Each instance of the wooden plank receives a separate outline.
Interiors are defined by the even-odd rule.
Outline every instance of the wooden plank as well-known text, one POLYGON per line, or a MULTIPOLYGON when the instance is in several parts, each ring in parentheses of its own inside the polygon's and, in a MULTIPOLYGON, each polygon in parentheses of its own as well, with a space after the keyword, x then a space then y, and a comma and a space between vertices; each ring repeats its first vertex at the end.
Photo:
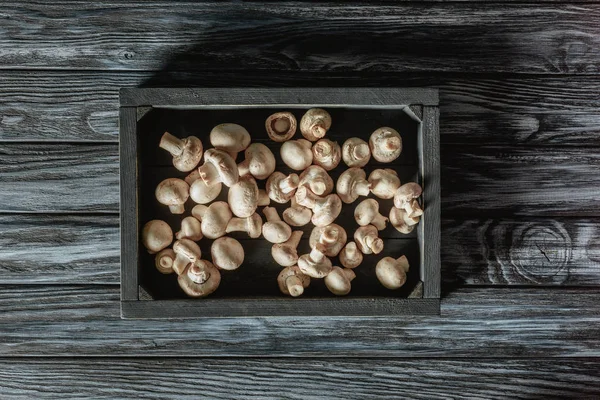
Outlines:
POLYGON ((27 2, 9 2, 2 9, 4 32, 0 62, 2 68, 68 69, 161 70, 167 61, 169 69, 209 69, 214 71, 283 70, 391 71, 404 72, 408 71, 554 73, 598 73, 600 50, 600 4, 567 5, 561 4, 443 3, 357 4, 286 2, 274 7, 267 3, 224 4, 219 2, 186 3, 138 2, 123 4, 89 4, 85 2, 56 2, 51 4, 27 2))
POLYGON ((551 362, 545 359, 488 360, 426 359, 422 360, 316 359, 106 359, 40 359, 1 359, 0 366, 4 379, 0 380, 0 389, 5 399, 21 398, 54 399, 59 392, 61 398, 132 399, 146 398, 150 399, 179 398, 201 399, 216 398, 347 399, 454 398, 459 392, 462 398, 591 398, 600 396, 599 375, 600 359, 562 359, 551 362), (202 384, 198 386, 199 376, 202 384))
POLYGON ((519 77, 487 79, 468 77, 446 77, 438 75, 422 75, 375 73, 291 72, 200 73, 179 73, 171 71, 156 73, 114 73, 4 71, 0 83, 0 98, 5 99, 0 104, 0 141, 60 140, 65 141, 118 141, 118 88, 143 85, 162 86, 207 86, 211 87, 268 86, 302 87, 311 86, 417 86, 439 88, 441 109, 440 130, 442 147, 451 144, 474 145, 576 145, 597 146, 600 129, 600 99, 597 95, 600 91, 600 80, 593 77, 572 76, 567 79, 555 77, 519 77))
POLYGON ((0 287, 0 309, 5 310, 0 328, 0 356, 68 356, 72 355, 201 357, 206 356, 292 356, 349 357, 516 357, 600 357, 600 293, 595 289, 504 289, 482 288, 446 289, 442 303, 442 316, 387 318, 353 318, 349 317, 315 318, 255 318, 152 321, 120 320, 118 287, 92 286, 38 286, 28 287, 0 287))

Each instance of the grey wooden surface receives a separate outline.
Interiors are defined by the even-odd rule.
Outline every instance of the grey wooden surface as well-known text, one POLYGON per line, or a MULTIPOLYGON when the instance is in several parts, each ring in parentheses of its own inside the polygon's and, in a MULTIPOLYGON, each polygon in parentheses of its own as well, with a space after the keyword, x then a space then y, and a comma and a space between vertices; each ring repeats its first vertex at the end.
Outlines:
POLYGON ((600 1, 567 2, 466 1, 405 1, 329 3, 97 2, 1 2, 0 11, 0 398, 236 398, 248 393, 257 398, 551 398, 598 398, 600 385, 600 227, 598 166, 600 159, 600 1), (119 87, 209 86, 214 87, 414 86, 440 88, 442 187, 442 313, 440 317, 359 318, 259 318, 194 321, 123 321, 119 317, 118 91, 119 87))

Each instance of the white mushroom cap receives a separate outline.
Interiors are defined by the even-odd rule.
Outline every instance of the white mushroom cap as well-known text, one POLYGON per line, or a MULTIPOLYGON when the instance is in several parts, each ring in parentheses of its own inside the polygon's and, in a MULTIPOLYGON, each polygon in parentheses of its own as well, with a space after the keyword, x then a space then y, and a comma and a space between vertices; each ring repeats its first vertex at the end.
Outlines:
POLYGON ((334 266, 331 271, 324 279, 325 284, 331 293, 342 296, 348 294, 351 290, 351 282, 356 276, 354 272, 350 269, 343 269, 337 266, 334 266))
POLYGON ((262 231, 264 238, 268 241, 272 243, 282 243, 288 240, 292 233, 290 226, 286 223, 280 219, 276 209, 272 207, 264 207, 263 212, 267 218, 267 222, 263 224, 262 231))
POLYGON ((313 160, 314 164, 320 166, 326 170, 326 171, 330 171, 338 166, 341 160, 342 154, 341 148, 339 144, 328 139, 321 139, 315 143, 312 148, 313 156, 313 160))
POLYGON ((188 264, 184 271, 178 276, 178 282, 183 291, 190 297, 204 297, 214 292, 219 286, 221 279, 219 271, 209 262, 205 260, 198 260, 197 262, 188 264))
POLYGON ((288 267, 296 264, 298 259, 297 248, 303 233, 302 231, 294 231, 290 237, 286 242, 282 243, 277 243, 272 246, 271 250, 271 254, 274 260, 281 266, 288 267))
POLYGON ((188 172, 194 169, 201 160, 203 152, 203 146, 201 140, 194 136, 190 136, 184 139, 180 139, 172 135, 168 132, 165 132, 162 137, 159 146, 160 147, 168 151, 173 157, 173 164, 178 171, 188 172))
POLYGON ((232 214, 227 203, 222 201, 218 201, 211 204, 206 210, 201 219, 202 234, 209 239, 216 239, 226 234, 226 228, 232 216, 232 214))
POLYGON ((357 167, 361 168, 365 166, 369 161, 371 156, 370 148, 366 141, 359 138, 354 137, 346 140, 342 146, 342 157, 344 161, 348 167, 357 167))
POLYGON ((369 140, 369 145, 373 158, 379 162, 388 163, 398 158, 402 150, 402 140, 400 134, 395 130, 389 127, 381 127, 372 133, 369 140))
POLYGON ((172 230, 168 224, 161 220, 151 220, 145 224, 142 230, 142 243, 150 254, 154 254, 169 246, 173 240, 173 234, 172 230))
POLYGON ((418 217, 411 218, 405 210, 394 207, 390 211, 389 218, 392 225, 398 231, 403 234, 407 234, 413 231, 420 218, 418 217))
POLYGON ((244 260, 244 251, 242 245, 235 239, 228 237, 222 237, 215 240, 211 246, 211 257, 214 265, 220 269, 227 270, 234 270, 240 267, 244 260))
POLYGON ((209 149, 204 153, 205 163, 198 169, 201 179, 203 179, 207 186, 210 186, 220 182, 229 187, 233 185, 238 181, 239 177, 237 165, 231 156, 227 152, 216 149, 209 149))
POLYGON ((226 228, 226 233, 237 232, 246 232, 250 238, 257 238, 261 235, 262 231, 262 219, 259 214, 255 213, 249 217, 243 218, 232 218, 229 222, 226 228))
POLYGON ((272 140, 276 142, 284 142, 292 138, 296 132, 297 126, 297 120, 291 112, 278 112, 271 115, 266 119, 265 126, 267 133, 272 140))
POLYGON ((379 203, 374 199, 366 199, 359 203, 355 209, 354 216, 357 223, 361 226, 365 226, 371 224, 375 226, 379 230, 385 229, 388 219, 386 217, 379 213, 379 203))
POLYGON ((162 181, 157 187, 155 191, 155 195, 158 201, 162 204, 169 206, 169 210, 174 214, 182 214, 184 211, 184 204, 189 197, 189 185, 183 180, 176 178, 169 178, 162 181))
POLYGON ((280 154, 283 161, 289 168, 296 170, 303 170, 312 164, 313 156, 311 149, 312 144, 309 141, 302 139, 290 140, 283 143, 280 150, 280 154))
POLYGON ((265 179, 275 171, 276 161, 272 151, 265 145, 261 143, 252 143, 245 151, 245 160, 238 164, 239 175, 243 176, 247 174, 251 174, 256 179, 260 180, 265 179))
POLYGON ((303 294, 305 288, 309 287, 310 281, 310 277, 302 273, 298 266, 291 266, 283 269, 279 274, 277 279, 280 291, 285 295, 289 295, 293 297, 297 297, 303 294))
POLYGON ((312 213, 311 209, 297 204, 295 195, 291 199, 291 207, 287 208, 282 214, 283 220, 291 226, 298 227, 307 225, 311 221, 312 213))
POLYGON ((369 196, 371 184, 366 179, 366 174, 363 169, 353 167, 348 169, 342 173, 338 179, 336 186, 336 192, 342 201, 348 204, 353 202, 360 196, 369 196))
POLYGON ((313 248, 320 244, 321 251, 328 257, 334 257, 338 255, 345 244, 347 240, 347 234, 342 226, 335 224, 331 224, 326 226, 313 228, 309 240, 310 247, 313 248))
POLYGON ((258 206, 258 202, 259 192, 257 184, 254 178, 250 175, 240 177, 239 181, 230 188, 228 194, 228 202, 231 210, 234 215, 241 218, 248 217, 255 213, 258 206))
POLYGON ((332 268, 332 264, 330 260, 319 250, 319 245, 318 247, 313 248, 309 254, 305 254, 299 257, 298 262, 298 266, 303 273, 311 277, 316 278, 323 278, 331 272, 332 268))
POLYGON ((363 254, 359 250, 355 242, 351 241, 346 244, 346 245, 339 254, 339 258, 340 262, 344 267, 353 269, 360 265, 363 260, 363 254))
POLYGON ((249 146, 251 139, 250 135, 244 127, 240 125, 232 123, 225 123, 215 126, 210 133, 210 141, 213 147, 224 151, 228 153, 237 153, 243 151, 249 146))
POLYGON ((195 241, 200 241, 203 237, 201 229, 201 222, 193 216, 188 216, 183 219, 181 223, 181 227, 180 231, 176 233, 176 238, 179 239, 187 238, 195 241))
POLYGON ((175 252, 171 249, 167 248, 160 251, 155 257, 155 265, 158 271, 164 274, 169 274, 174 272, 173 268, 173 264, 176 257, 175 252))
POLYGON ((382 199, 392 199, 401 184, 397 172, 391 169, 376 169, 368 176, 368 181, 371 185, 371 192, 376 196, 382 199))
POLYGON ((299 186, 306 186, 315 194, 319 196, 325 196, 330 194, 333 190, 334 184, 333 180, 324 168, 317 165, 312 165, 305 169, 300 175, 299 186))
POLYGON ((176 255, 173 265, 173 269, 177 274, 181 274, 189 263, 192 263, 200 259, 201 255, 201 250, 197 244, 193 240, 183 238, 176 241, 173 245, 173 250, 176 255))
POLYGON ((401 287, 405 284, 409 267, 408 259, 404 256, 401 257, 397 259, 390 257, 383 257, 376 265, 376 276, 383 286, 389 289, 397 289, 401 287))
POLYGON ((294 195, 299 183, 299 178, 297 174, 293 173, 287 176, 279 171, 276 171, 270 175, 266 183, 266 191, 271 200, 281 204, 287 203, 294 195))
POLYGON ((414 182, 410 182, 401 186, 396 192, 394 196, 394 205, 395 207, 404 209, 410 217, 417 217, 422 215, 423 211, 417 200, 422 194, 422 190, 421 186, 414 182))
POLYGON ((382 239, 378 237, 378 231, 376 227, 372 225, 368 225, 366 226, 360 227, 355 231, 354 235, 354 239, 360 251, 364 254, 378 254, 383 250, 384 244, 382 239))
POLYGON ((319 108, 311 108, 303 116, 300 123, 300 129, 303 136, 310 141, 315 141, 323 138, 331 126, 332 122, 331 117, 327 111, 319 108))
MULTIPOLYGON (((206 185, 206 183, 202 179, 194 179, 190 186, 190 196, 192 200, 196 203, 201 204, 207 204, 211 202, 217 198, 221 192, 222 188, 222 183, 218 182, 210 186, 206 185)), ((199 178, 199 172, 195 170, 198 175, 199 178)))

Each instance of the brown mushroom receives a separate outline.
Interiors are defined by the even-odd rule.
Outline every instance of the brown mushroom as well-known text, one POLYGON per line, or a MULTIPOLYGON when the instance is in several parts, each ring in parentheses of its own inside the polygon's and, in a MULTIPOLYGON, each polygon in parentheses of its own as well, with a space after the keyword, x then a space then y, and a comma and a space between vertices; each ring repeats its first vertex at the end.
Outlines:
POLYGON ((353 202, 360 196, 369 196, 371 184, 366 179, 366 173, 362 169, 353 167, 348 169, 341 174, 336 184, 336 191, 338 195, 343 202, 348 204, 353 202))
POLYGON ((271 254, 274 260, 281 266, 288 267, 296 264, 298 259, 297 248, 303 233, 302 231, 294 231, 286 242, 273 244, 271 250, 271 254))
POLYGON ((333 223, 340 213, 342 208, 342 202, 337 194, 331 194, 325 197, 321 197, 316 195, 304 186, 300 186, 296 192, 296 201, 299 205, 310 208, 313 213, 311 220, 315 226, 325 226, 333 223))
POLYGON ((280 155, 283 162, 289 167, 294 170, 303 170, 312 164, 313 156, 311 149, 312 144, 308 141, 303 139, 298 139, 296 140, 291 140, 284 142, 280 149, 280 155))
POLYGON ((209 239, 216 239, 225 235, 227 226, 232 217, 232 214, 227 203, 222 201, 218 201, 211 204, 202 215, 201 220, 201 226, 203 235, 209 239))
POLYGON ((407 234, 413 231, 415 226, 419 222, 420 218, 418 217, 409 217, 407 212, 403 209, 393 207, 390 211, 389 218, 392 225, 398 231, 403 234, 407 234))
POLYGON ((374 199, 365 199, 355 207, 354 216, 357 223, 361 226, 365 226, 371 224, 375 226, 378 230, 382 230, 386 228, 388 218, 379 213, 379 203, 374 199))
POLYGON ((262 231, 262 219, 259 214, 255 213, 249 217, 243 218, 232 218, 227 225, 226 229, 226 233, 237 232, 246 232, 250 238, 257 238, 261 235, 262 231))
POLYGON ((320 248, 327 257, 334 257, 338 255, 345 244, 347 240, 347 235, 345 230, 339 225, 335 224, 331 224, 326 226, 313 228, 309 240, 310 247, 313 248, 320 244, 320 248))
POLYGON ((201 258, 201 250, 197 244, 193 241, 189 239, 184 239, 176 240, 173 246, 173 250, 176 256, 173 262, 172 268, 177 274, 181 274, 189 263, 193 263, 201 258))
POLYGON ((245 150, 250 145, 251 138, 247 130, 243 126, 232 123, 224 123, 216 126, 212 129, 209 136, 212 146, 217 149, 222 150, 230 154, 231 158, 235 160, 237 153, 245 150))
POLYGON ((272 243, 282 243, 286 241, 290 238, 292 232, 290 226, 286 223, 280 219, 276 209, 272 207, 266 207, 262 210, 266 217, 267 222, 263 224, 262 231, 264 238, 268 241, 272 243))
POLYGON ((341 148, 339 144, 328 139, 321 139, 314 144, 312 148, 313 156, 313 163, 323 168, 327 171, 329 171, 337 167, 341 160, 342 155, 341 148))
POLYGON ((245 159, 238 165, 239 175, 242 176, 250 174, 256 179, 260 180, 265 179, 274 172, 276 165, 276 161, 274 155, 268 147, 261 143, 252 143, 245 151, 245 159))
POLYGON ((221 279, 219 271, 213 264, 205 260, 199 260, 198 262, 188 264, 184 271, 178 276, 178 282, 183 291, 189 296, 198 298, 207 296, 215 291, 219 286, 221 279))
POLYGON ((384 257, 376 264, 376 275, 381 284, 388 289, 397 289, 401 287, 405 284, 409 267, 409 263, 406 257, 404 255, 396 259, 389 257, 384 257))
POLYGON ((311 108, 303 116, 300 122, 300 129, 303 136, 308 140, 312 142, 316 141, 324 137, 327 132, 331 127, 332 121, 330 114, 326 111, 319 108, 311 108))
POLYGON ((255 213, 258 206, 258 202, 259 192, 257 184, 254 178, 250 174, 240 177, 237 183, 230 187, 228 194, 228 202, 231 212, 236 216, 240 218, 248 217, 255 213))
POLYGON ((351 241, 343 248, 339 254, 339 258, 340 262, 345 268, 349 268, 351 269, 355 268, 361 264, 363 260, 363 254, 359 250, 355 242, 351 241))
POLYGON ((297 297, 303 294, 305 288, 309 287, 310 281, 310 277, 302 273, 298 266, 291 266, 283 269, 279 274, 277 279, 280 291, 285 295, 289 295, 293 297, 297 297))
POLYGON ((369 161, 371 156, 369 145, 363 140, 359 138, 354 137, 348 139, 343 143, 342 148, 342 158, 348 167, 357 167, 361 168, 365 166, 369 161))
POLYGON ((173 232, 169 225, 165 222, 161 220, 151 220, 145 224, 142 230, 142 243, 150 254, 154 254, 169 246, 173 240, 173 232))
POLYGON ((201 160, 203 152, 203 146, 201 140, 194 136, 190 136, 184 139, 180 139, 172 135, 168 132, 165 132, 160 141, 159 147, 160 147, 168 151, 173 157, 173 166, 180 171, 185 172, 193 170, 201 160))
POLYGON ((235 239, 228 237, 221 237, 214 241, 211 246, 211 256, 213 264, 218 268, 224 270, 234 270, 240 267, 244 260, 244 251, 242 245, 235 239))
MULTIPOLYGON (((221 192, 222 188, 221 181, 209 186, 205 183, 203 179, 195 179, 190 184, 190 196, 192 200, 196 203, 201 204, 207 204, 213 201, 218 197, 221 192)), ((199 172, 195 171, 197 172, 199 178, 199 172)))
POLYGON ((284 142, 292 138, 296 132, 297 126, 297 120, 291 112, 278 112, 271 115, 266 119, 265 126, 267 133, 272 140, 276 142, 284 142))
POLYGON ((174 272, 173 268, 173 264, 176 256, 173 250, 168 248, 162 250, 156 255, 155 260, 155 265, 158 271, 164 274, 169 274, 174 272))
POLYGON ((306 186, 315 194, 319 196, 325 196, 330 194, 333 190, 334 185, 333 180, 329 175, 325 169, 317 165, 312 165, 305 169, 301 174, 299 180, 299 186, 306 186))
POLYGON ((285 210, 282 215, 283 219, 288 225, 296 227, 304 226, 308 224, 311 220, 313 213, 309 208, 297 204, 295 195, 291 199, 291 206, 285 210))
POLYGON ((188 216, 183 219, 181 223, 181 229, 176 234, 176 238, 179 239, 187 238, 195 241, 200 241, 203 237, 201 229, 201 222, 196 218, 192 216, 188 216))
POLYGON ((372 133, 369 140, 369 145, 373 158, 378 161, 384 163, 388 163, 398 158, 402 150, 402 142, 400 134, 394 129, 387 127, 381 127, 372 133))
POLYGON ((155 191, 156 199, 162 204, 168 206, 172 214, 181 214, 185 211, 184 204, 189 197, 189 185, 183 180, 175 178, 169 178, 162 181, 157 187, 155 191))
POLYGON ((399 178, 397 172, 391 169, 376 169, 368 176, 368 181, 371 185, 371 192, 376 196, 382 199, 392 199, 394 196, 401 183, 399 178))
POLYGON ((210 149, 205 152, 204 157, 205 161, 203 165, 198 168, 201 179, 203 179, 207 186, 211 186, 219 182, 220 182, 229 187, 235 184, 239 178, 237 165, 231 156, 227 152, 216 149, 210 149))
POLYGON ((378 231, 376 227, 372 225, 368 225, 366 226, 360 227, 355 231, 354 235, 354 239, 360 251, 364 254, 379 254, 383 250, 384 244, 382 239, 378 237, 378 231))
POLYGON ((331 271, 324 279, 325 284, 329 291, 335 295, 342 296, 347 295, 351 290, 351 282, 357 275, 350 269, 343 269, 337 266, 334 266, 331 271))
POLYGON ((271 200, 266 192, 266 190, 264 189, 259 189, 259 195, 258 202, 258 206, 263 206, 261 207, 267 206, 269 205, 271 200))
POLYGON ((408 214, 408 216, 412 218, 421 216, 423 214, 423 210, 418 202, 418 197, 420 197, 422 193, 422 189, 421 186, 414 182, 410 182, 401 186, 396 192, 394 196, 394 207, 404 209, 408 214))
POLYGON ((298 260, 298 266, 303 273, 314 278, 323 278, 331 272, 332 268, 332 263, 324 254, 320 249, 319 244, 316 247, 312 249, 310 253, 300 256, 298 260))
POLYGON ((287 176, 279 171, 276 171, 270 175, 266 183, 266 191, 271 200, 281 204, 287 203, 294 195, 299 183, 299 178, 297 174, 293 173, 287 176))

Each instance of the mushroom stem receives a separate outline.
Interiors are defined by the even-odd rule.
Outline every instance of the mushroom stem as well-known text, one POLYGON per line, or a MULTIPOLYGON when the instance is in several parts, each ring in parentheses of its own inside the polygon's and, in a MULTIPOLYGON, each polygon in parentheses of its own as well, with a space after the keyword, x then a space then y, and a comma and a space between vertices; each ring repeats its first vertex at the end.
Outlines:
POLYGON ((285 285, 286 285, 288 291, 292 297, 297 297, 303 294, 304 290, 303 284, 301 279, 297 276, 293 275, 288 277, 285 281, 285 285))
POLYGON ((220 178, 218 171, 212 163, 206 162, 198 168, 199 175, 203 180, 208 187, 218 182, 220 178))
POLYGON ((250 163, 250 159, 246 159, 237 165, 239 174, 240 177, 245 175, 249 174, 250 163))
POLYGON ((357 159, 363 159, 370 155, 370 150, 368 144, 364 143, 360 143, 352 148, 352 152, 353 156, 357 159))
POLYGON ((309 256, 310 259, 317 263, 321 262, 324 258, 325 256, 323 252, 321 250, 319 245, 318 245, 313 248, 312 248, 310 253, 309 256))
POLYGON ((408 273, 409 269, 409 263, 407 257, 404 255, 398 258, 397 257, 398 264, 403 268, 406 273, 408 273))
POLYGON ((172 156, 177 156, 183 153, 185 145, 182 140, 172 135, 168 132, 165 132, 160 140, 159 147, 164 149, 168 151, 172 156))
POLYGON ((179 205, 174 205, 168 206, 171 213, 174 214, 183 214, 185 210, 184 205, 182 204, 177 204, 179 205))
POLYGON ((187 273, 189 278, 195 283, 200 284, 207 282, 210 277, 210 273, 203 268, 197 264, 196 263, 189 267, 187 273))
POLYGON ((319 178, 317 177, 309 183, 309 186, 312 192, 319 196, 324 194, 325 193, 327 189, 327 185, 323 178, 319 178))
POLYGON ((303 235, 303 231, 293 231, 289 239, 284 243, 294 248, 297 248, 303 235))
POLYGON ((378 230, 384 230, 387 224, 388 218, 379 213, 376 214, 376 215, 370 223, 375 226, 378 230))
POLYGON ((273 207, 268 207, 268 206, 263 209, 263 212, 268 222, 277 222, 281 221, 281 219, 278 214, 277 210, 273 207))
POLYGON ((296 200, 297 204, 311 209, 315 207, 315 206, 319 200, 323 201, 323 198, 315 194, 305 186, 302 186, 297 189, 296 194, 296 200))
POLYGON ((395 136, 391 136, 391 137, 386 138, 384 143, 383 146, 386 150, 391 151, 395 151, 401 147, 401 140, 400 138, 395 136))
POLYGON ((234 218, 230 219, 227 225, 226 229, 226 233, 237 232, 246 232, 247 230, 247 218, 242 218, 232 217, 234 218))
POLYGON ((363 196, 368 196, 370 192, 371 185, 368 181, 364 180, 358 180, 355 185, 355 190, 358 195, 363 196))
POLYGON ((365 239, 365 243, 367 246, 369 248, 376 254, 380 253, 383 249, 383 241, 380 237, 367 236, 365 239))
POLYGON ((356 275, 352 269, 344 268, 342 270, 343 275, 350 281, 352 281, 355 277, 356 279, 356 275))
POLYGON ((419 204, 417 199, 413 199, 413 200, 407 203, 406 204, 405 209, 409 218, 412 218, 419 217, 423 214, 423 210, 419 204))
POLYGON ((279 187, 282 192, 286 194, 294 191, 298 187, 299 179, 299 178, 297 174, 294 173, 289 175, 283 179, 279 182, 279 187))
POLYGON ((264 189, 259 189, 258 204, 258 206, 268 206, 270 203, 270 198, 264 189))

